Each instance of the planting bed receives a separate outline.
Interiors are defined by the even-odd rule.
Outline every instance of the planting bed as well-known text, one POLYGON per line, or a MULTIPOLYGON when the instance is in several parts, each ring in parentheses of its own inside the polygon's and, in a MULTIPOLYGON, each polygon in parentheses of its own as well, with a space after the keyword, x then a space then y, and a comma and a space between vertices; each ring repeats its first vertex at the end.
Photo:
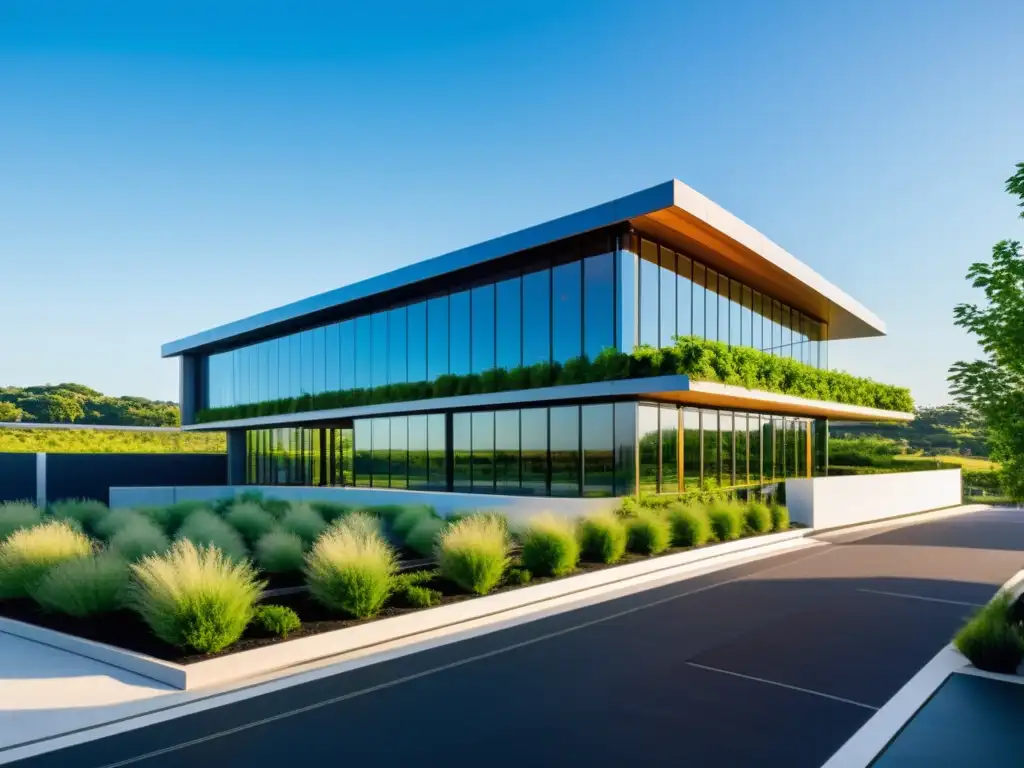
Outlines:
MULTIPOLYGON (((266 601, 292 608, 302 620, 302 627, 284 639, 269 634, 253 623, 236 643, 219 653, 199 654, 176 647, 157 638, 137 613, 125 609, 93 617, 79 618, 43 610, 31 599, 0 600, 0 616, 132 651, 177 664, 186 665, 280 643, 426 610, 412 605, 400 594, 393 595, 377 615, 366 620, 341 617, 313 600, 306 589, 289 594, 269 597, 266 601)), ((718 541, 698 547, 672 547, 657 555, 645 556, 627 552, 617 563, 609 564, 581 561, 571 575, 585 574, 690 551, 717 547, 718 541)), ((466 593, 451 581, 437 575, 424 585, 441 592, 440 606, 471 600, 479 596, 466 593)), ((555 581, 559 577, 535 577, 525 584, 503 584, 487 594, 492 595, 555 581)), ((278 575, 270 581, 274 588, 302 585, 300 574, 278 575)), ((512 567, 519 567, 514 560, 512 567)), ((771 534, 759 534, 749 538, 771 534)))

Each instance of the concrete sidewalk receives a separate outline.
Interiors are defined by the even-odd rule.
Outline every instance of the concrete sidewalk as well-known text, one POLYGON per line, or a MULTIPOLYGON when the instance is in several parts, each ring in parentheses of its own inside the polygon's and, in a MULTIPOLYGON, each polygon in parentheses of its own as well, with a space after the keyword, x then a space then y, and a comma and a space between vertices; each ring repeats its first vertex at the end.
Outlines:
POLYGON ((24 766, 69 766, 223 764, 274 766, 300 758, 311 764, 392 765, 414 761, 418 764, 517 766, 526 764, 647 765, 762 765, 819 766, 945 644, 964 618, 1024 564, 1024 515, 1016 510, 996 510, 895 528, 823 536, 831 544, 759 560, 408 656, 248 698, 22 761, 24 766))

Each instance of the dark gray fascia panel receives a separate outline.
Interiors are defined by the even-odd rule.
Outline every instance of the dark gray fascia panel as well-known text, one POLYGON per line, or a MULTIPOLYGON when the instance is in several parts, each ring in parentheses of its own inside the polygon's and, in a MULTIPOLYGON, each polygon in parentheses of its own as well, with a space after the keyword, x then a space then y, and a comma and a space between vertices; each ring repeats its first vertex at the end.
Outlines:
POLYGON ((323 293, 177 340, 163 345, 161 351, 162 358, 176 356, 204 346, 224 342, 234 337, 409 285, 532 248, 609 226, 674 205, 675 180, 603 204, 446 254, 416 263, 340 288, 323 293))

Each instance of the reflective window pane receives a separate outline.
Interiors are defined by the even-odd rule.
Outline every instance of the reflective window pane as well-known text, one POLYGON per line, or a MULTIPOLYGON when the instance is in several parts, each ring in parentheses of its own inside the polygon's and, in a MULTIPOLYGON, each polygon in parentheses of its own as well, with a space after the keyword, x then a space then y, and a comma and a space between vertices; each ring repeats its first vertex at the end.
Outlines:
POLYGON ((453 490, 468 492, 472 491, 472 468, 471 464, 472 450, 472 439, 471 413, 457 413, 452 416, 453 422, 453 490))
POLYGON ((519 441, 520 415, 518 410, 497 411, 495 415, 495 450, 494 459, 496 492, 502 494, 519 494, 520 479, 519 474, 519 441))
POLYGON ((679 486, 678 446, 678 409, 674 406, 660 406, 661 457, 661 476, 660 493, 675 493, 681 490, 679 486))
POLYGON ((408 416, 408 487, 413 490, 424 490, 429 488, 428 455, 428 417, 423 415, 408 416))
POLYGON ((701 264, 693 261, 692 300, 692 327, 691 331, 692 335, 698 338, 708 338, 706 330, 706 310, 705 306, 706 292, 706 268, 701 264))
POLYGON ((614 303, 615 291, 614 268, 614 254, 608 253, 586 258, 583 263, 584 287, 584 354, 593 361, 604 349, 615 347, 615 324, 614 303))
POLYGON ((520 413, 521 434, 522 480, 521 488, 523 493, 533 495, 547 495, 548 414, 546 408, 535 408, 533 409, 523 409, 520 413))
POLYGON ((427 331, 428 335, 427 346, 427 379, 434 382, 439 376, 449 374, 449 298, 444 296, 428 300, 428 306, 427 331))
POLYGON ((763 335, 762 331, 764 320, 761 313, 761 304, 762 298, 760 293, 756 291, 752 291, 752 339, 751 346, 756 349, 760 350, 764 350, 763 335))
POLYGON ((583 495, 591 497, 614 496, 614 409, 612 404, 585 405, 581 408, 582 424, 583 470, 583 495))
POLYGON ((371 315, 371 357, 370 361, 371 371, 371 386, 378 387, 387 384, 388 364, 388 314, 385 310, 371 315))
POLYGON ((555 496, 579 496, 580 473, 579 428, 579 408, 575 406, 550 408, 550 454, 551 474, 550 495, 555 496))
POLYGON ((471 373, 470 326, 471 319, 470 304, 470 294, 467 290, 459 293, 453 294, 449 297, 450 323, 450 348, 449 357, 450 373, 454 375, 465 375, 471 373))
POLYGON ((372 469, 372 422, 368 419, 354 420, 354 486, 369 487, 372 469))
POLYGON ((677 254, 677 332, 679 336, 684 337, 693 335, 692 310, 692 285, 691 281, 692 269, 692 260, 681 254, 677 254))
POLYGON ((543 270, 523 276, 523 306, 529 308, 523 317, 523 365, 527 366, 551 360, 551 317, 550 313, 551 299, 550 270, 543 270))
POLYGON ((270 342, 265 341, 258 344, 257 346, 259 362, 258 366, 259 370, 258 387, 258 402, 265 402, 269 400, 270 372, 270 342))
POLYGON ((677 287, 676 272, 676 253, 666 248, 660 247, 660 262, 661 266, 660 279, 660 320, 659 343, 661 347, 672 346, 677 333, 676 324, 677 299, 676 294, 677 287))
POLYGON ((762 464, 762 448, 761 417, 757 414, 748 414, 748 443, 750 483, 759 483, 763 482, 762 464))
POLYGON ((576 261, 558 266, 552 270, 553 313, 552 318, 553 360, 562 363, 582 355, 582 331, 581 262, 576 261))
POLYGON ((481 373, 495 368, 495 288, 493 284, 473 288, 471 295, 471 312, 472 318, 471 341, 471 364, 473 373, 481 373))
POLYGON ((728 278, 723 275, 719 274, 718 278, 719 310, 719 316, 718 335, 719 341, 728 344, 730 341, 730 331, 731 319, 730 312, 731 308, 730 295, 730 282, 728 278))
POLYGON ((719 417, 720 446, 722 487, 731 487, 736 484, 734 478, 735 472, 735 462, 736 458, 733 429, 733 412, 721 411, 719 417))
POLYGON ((684 436, 683 456, 684 468, 684 490, 699 489, 701 477, 701 460, 702 448, 700 436, 700 412, 692 408, 683 408, 682 413, 684 436))
POLYGON ((642 239, 639 266, 640 271, 639 298, 639 338, 642 345, 658 347, 660 339, 659 332, 659 277, 660 269, 658 261, 658 245, 642 239))
POLYGON ((313 376, 312 393, 318 394, 326 391, 326 327, 320 327, 312 330, 312 360, 313 376))
POLYGON ((345 390, 350 390, 356 387, 356 357, 355 320, 348 320, 340 323, 340 338, 339 342, 340 350, 340 389, 345 390))
POLYGON ((772 430, 774 461, 774 477, 779 480, 787 478, 786 432, 785 419, 781 418, 772 418, 772 430))
POLYGON ((279 357, 280 339, 275 339, 268 342, 268 400, 272 401, 277 400, 281 397, 280 390, 280 361, 279 357))
POLYGON ((742 286, 741 317, 741 346, 753 347, 752 297, 752 292, 750 288, 746 286, 742 286))
POLYGON ((634 494, 636 490, 636 445, 637 425, 636 420, 637 404, 632 402, 614 403, 614 438, 615 442, 614 473, 615 494, 621 496, 634 494))
POLYGON ((703 487, 707 489, 714 489, 721 486, 720 458, 720 446, 718 430, 718 413, 714 411, 701 411, 703 439, 703 487))
POLYGON ((496 367, 508 370, 521 366, 522 360, 522 282, 519 277, 497 283, 496 288, 496 322, 497 326, 496 347, 496 367))
POLYGON ((372 450, 371 483, 372 487, 389 487, 390 421, 386 418, 376 418, 371 420, 372 426, 372 450))
POLYGON ((409 417, 399 416, 389 418, 390 426, 390 488, 408 488, 409 450, 408 452, 409 417))
POLYGON ((637 311, 638 275, 637 255, 628 249, 617 251, 617 285, 616 292, 617 314, 617 348, 623 352, 631 352, 637 344, 637 311))
POLYGON ((718 305, 718 286, 719 276, 712 270, 707 268, 706 273, 705 308, 705 335, 708 340, 715 341, 720 340, 718 305))
POLYGON ((639 466, 640 484, 639 489, 640 493, 658 493, 659 455, 659 410, 657 406, 640 404, 638 408, 639 466))
POLYGON ((301 334, 292 334, 290 345, 290 397, 298 397, 303 393, 302 378, 302 363, 301 334))
POLYGON ((735 280, 730 281, 729 298, 729 307, 730 323, 729 338, 731 346, 741 346, 743 337, 742 330, 742 292, 743 286, 735 280))
POLYGON ((388 350, 388 377, 387 384, 404 383, 408 380, 407 345, 407 319, 405 306, 388 311, 388 333, 389 337, 388 350))
POLYGON ((749 484, 749 463, 747 417, 746 413, 738 412, 733 414, 733 433, 735 476, 735 484, 740 486, 749 484))
POLYGON ((355 319, 355 350, 356 354, 355 369, 355 387, 360 388, 367 388, 372 386, 371 367, 371 360, 373 352, 371 330, 371 316, 362 316, 355 319))
POLYGON ((314 390, 314 354, 313 331, 308 330, 300 333, 300 364, 301 368, 300 389, 301 394, 312 394, 314 390))
POLYGON ((325 340, 326 372, 325 391, 335 392, 341 389, 340 376, 340 324, 331 324, 325 328, 325 340))
POLYGON ((408 382, 422 382, 427 380, 427 302, 418 302, 407 307, 407 316, 408 382))
POLYGON ((495 476, 494 469, 494 448, 495 444, 494 423, 494 411, 472 413, 472 432, 472 488, 475 493, 492 493, 494 489, 495 476))
POLYGON ((427 416, 428 432, 427 438, 429 471, 429 486, 431 490, 445 490, 447 486, 447 451, 446 418, 444 414, 431 414, 427 416))

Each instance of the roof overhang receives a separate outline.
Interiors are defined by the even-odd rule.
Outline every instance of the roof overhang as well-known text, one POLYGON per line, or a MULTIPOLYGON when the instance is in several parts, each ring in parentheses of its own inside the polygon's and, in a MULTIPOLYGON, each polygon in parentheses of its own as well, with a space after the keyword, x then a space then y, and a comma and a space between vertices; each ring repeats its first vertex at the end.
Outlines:
POLYGON ((546 404, 600 402, 624 397, 694 406, 851 421, 911 421, 915 414, 814 400, 711 382, 693 381, 685 374, 537 388, 525 390, 437 398, 267 416, 183 426, 187 431, 220 431, 230 429, 253 429, 294 426, 313 426, 347 421, 351 419, 468 409, 537 406, 546 404))
POLYGON ((364 280, 162 345, 163 358, 231 344, 236 337, 272 336, 276 327, 284 327, 355 302, 512 255, 535 247, 618 224, 626 224, 706 261, 709 265, 787 303, 808 315, 830 323, 829 339, 838 339, 885 335, 885 325, 878 317, 756 230, 676 179, 626 197, 364 280))

